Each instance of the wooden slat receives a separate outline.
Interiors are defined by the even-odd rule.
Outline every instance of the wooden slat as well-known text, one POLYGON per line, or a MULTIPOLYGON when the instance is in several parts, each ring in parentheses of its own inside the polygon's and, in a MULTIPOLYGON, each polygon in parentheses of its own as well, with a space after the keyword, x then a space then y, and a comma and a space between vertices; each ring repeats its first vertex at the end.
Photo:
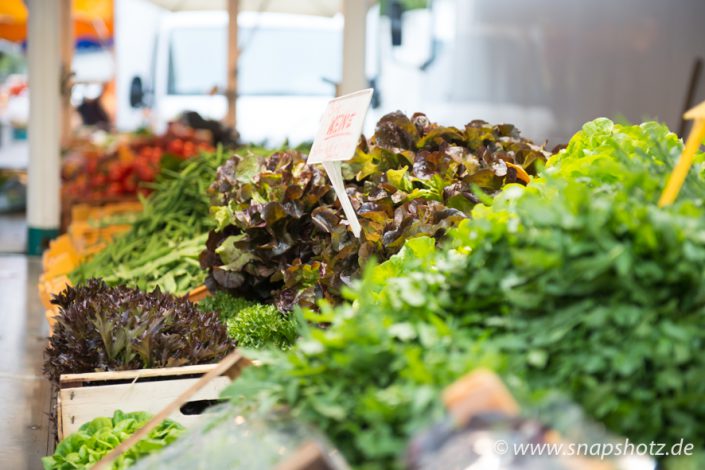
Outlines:
MULTIPOLYGON (((78 430, 81 425, 98 417, 111 417, 118 408, 126 412, 145 411, 154 414, 160 411, 182 393, 198 382, 201 378, 191 378, 166 381, 157 381, 81 387, 77 388, 64 388, 59 391, 59 396, 61 423, 60 433, 62 438, 78 430)), ((191 397, 188 401, 203 400, 217 400, 222 391, 231 381, 226 377, 218 377, 207 384, 191 397)), ((193 424, 199 415, 183 415, 177 407, 168 417, 186 426, 193 424)))
POLYGON ((216 367, 216 364, 207 364, 203 365, 196 365, 157 369, 145 369, 122 371, 96 372, 90 373, 68 374, 62 374, 60 377, 60 382, 62 389, 67 384, 73 384, 81 382, 93 382, 136 379, 162 377, 166 378, 170 377, 197 374, 204 374, 216 367))
MULTIPOLYGON (((56 427, 55 431, 57 439, 60 441, 64 438, 63 427, 62 402, 61 401, 60 390, 54 385, 56 396, 55 406, 56 418, 56 427)), ((51 455, 49 452, 47 455, 51 455)))

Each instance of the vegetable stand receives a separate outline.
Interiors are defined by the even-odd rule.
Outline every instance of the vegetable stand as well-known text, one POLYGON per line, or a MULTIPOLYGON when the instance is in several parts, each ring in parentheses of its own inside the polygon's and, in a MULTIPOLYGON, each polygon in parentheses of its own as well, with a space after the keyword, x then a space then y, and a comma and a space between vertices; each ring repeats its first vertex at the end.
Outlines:
MULTIPOLYGON (((511 419, 529 419, 524 413, 540 414, 551 427, 557 418, 544 413, 556 394, 606 429, 609 436, 672 444, 680 435, 701 450, 703 406, 692 398, 701 392, 702 366, 689 346, 705 342, 701 332, 705 217, 705 183, 701 172, 689 172, 675 204, 659 208, 656 202, 684 144, 661 124, 621 125, 602 118, 585 124, 563 151, 552 153, 522 137, 513 126, 472 121, 462 129, 438 126, 421 113, 408 117, 396 112, 381 119, 371 139, 361 141, 353 159, 343 165, 342 177, 362 227, 361 238, 352 237, 330 183, 320 168, 306 165, 305 153, 291 149, 268 150, 248 149, 201 155, 163 172, 130 227, 103 250, 62 274, 76 284, 54 300, 62 308, 48 356, 47 371, 60 384, 61 432, 67 435, 92 418, 111 415, 118 407, 156 412, 195 383, 188 371, 205 371, 237 345, 262 365, 248 369, 230 385, 222 381, 198 400, 222 399, 251 421, 281 413, 316 428, 352 467, 401 468, 406 450, 446 411, 442 391, 470 370, 489 367, 504 380, 523 412, 511 419), (171 329, 179 327, 179 338, 194 338, 198 347, 180 348, 171 329), (98 346, 99 354, 87 360, 83 345, 98 346), (204 330, 220 339, 210 345, 204 330), (213 357, 204 363, 202 351, 213 357)), ((205 437, 188 432, 186 439, 149 458, 154 468, 194 457, 187 448, 205 437)), ((697 153, 694 164, 703 166, 705 158, 697 153)))

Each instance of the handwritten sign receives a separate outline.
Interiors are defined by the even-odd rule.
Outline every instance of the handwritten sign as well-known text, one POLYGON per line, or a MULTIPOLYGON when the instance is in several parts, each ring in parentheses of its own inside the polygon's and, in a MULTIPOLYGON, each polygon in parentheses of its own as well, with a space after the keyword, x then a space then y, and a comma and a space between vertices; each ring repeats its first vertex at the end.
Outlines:
POLYGON ((309 164, 316 163, 322 163, 330 179, 334 189, 340 201, 346 217, 355 236, 359 238, 361 229, 360 225, 351 202, 345 190, 341 169, 340 162, 351 159, 354 155, 362 130, 366 113, 369 107, 373 93, 373 89, 367 89, 339 97, 330 101, 322 117, 320 126, 307 161, 309 164))
POLYGON ((320 126, 307 160, 309 164, 337 161, 346 161, 353 157, 363 126, 365 117, 373 93, 373 89, 366 89, 330 100, 322 117, 320 126))

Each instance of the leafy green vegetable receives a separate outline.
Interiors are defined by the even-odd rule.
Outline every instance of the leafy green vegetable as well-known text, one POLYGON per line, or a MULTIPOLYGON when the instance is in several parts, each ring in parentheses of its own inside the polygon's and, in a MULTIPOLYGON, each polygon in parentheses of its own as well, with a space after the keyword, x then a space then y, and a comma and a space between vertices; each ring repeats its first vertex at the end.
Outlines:
MULTIPOLYGON (((620 125, 604 118, 585 123, 582 130, 573 137, 565 150, 553 156, 547 163, 546 174, 568 181, 576 181, 588 185, 596 191, 621 191, 628 192, 630 197, 639 199, 646 203, 652 203, 657 200, 682 150, 682 145, 677 135, 670 132, 666 126, 653 122, 647 122, 640 125, 620 125)), ((698 154, 694 168, 687 179, 680 194, 682 199, 705 198, 705 188, 702 184, 703 176, 703 154, 698 154)))
POLYGON ((163 293, 158 290, 148 293, 122 286, 110 287, 100 280, 93 279, 77 287, 69 287, 51 300, 60 308, 56 324, 45 353, 45 373, 57 384, 61 374, 148 368, 171 367, 186 365, 216 363, 234 348, 234 343, 228 338, 225 327, 214 312, 202 312, 188 300, 163 293))
MULTIPOLYGON (((397 459, 413 432, 426 426, 442 415, 441 389, 456 377, 477 366, 500 368, 499 358, 481 344, 465 336, 454 319, 444 319, 427 310, 412 307, 402 310, 378 308, 376 296, 367 282, 355 294, 355 306, 344 304, 334 310, 324 305, 320 314, 308 313, 311 322, 332 321, 327 330, 305 329, 297 343, 287 352, 268 351, 248 354, 263 363, 260 367, 249 368, 225 393, 243 407, 255 407, 262 411, 286 404, 295 418, 314 424, 326 434, 349 462, 357 468, 396 468, 401 466, 397 459)), ((432 299, 444 277, 437 272, 420 270, 429 263, 413 253, 433 257, 433 239, 421 237, 411 240, 391 261, 399 269, 415 269, 416 276, 405 285, 396 285, 397 294, 413 305, 419 297, 432 299)), ((382 273, 368 265, 366 280, 382 273)))
POLYGON ((522 371, 531 387, 563 389, 592 416, 613 431, 639 441, 677 442, 681 437, 703 449, 705 405, 697 398, 705 389, 699 378, 705 371, 705 363, 693 353, 705 339, 700 325, 705 317, 705 236, 704 180, 694 173, 688 176, 681 201, 663 210, 654 205, 683 145, 663 125, 620 126, 603 119, 587 124, 566 149, 552 160, 543 179, 525 189, 513 188, 494 200, 492 207, 476 207, 473 224, 462 224, 453 236, 458 251, 469 254, 458 272, 447 274, 447 293, 456 293, 442 311, 463 318, 475 336, 493 336, 493 344, 507 354, 514 371, 522 371))
POLYGON ((520 136, 512 125, 494 126, 475 120, 462 129, 439 127, 421 113, 409 118, 398 112, 382 117, 369 144, 363 139, 355 157, 343 168, 346 187, 362 226, 361 239, 356 238, 344 222, 344 216, 328 178, 321 167, 307 165, 303 154, 293 151, 277 152, 253 165, 253 160, 236 156, 222 165, 212 186, 213 202, 211 213, 216 223, 200 259, 202 268, 210 270, 207 284, 211 290, 222 289, 236 295, 275 304, 280 310, 289 311, 296 305, 314 306, 317 299, 322 297, 334 302, 339 300, 342 289, 358 276, 361 266, 371 257, 386 259, 398 251, 406 240, 420 236, 442 237, 447 229, 466 217, 479 199, 476 193, 495 194, 504 184, 526 181, 526 172, 534 173, 537 162, 544 162, 548 154, 520 136))
POLYGON ((492 366, 511 383, 523 382, 537 394, 550 390, 561 390, 612 431, 636 442, 692 442, 697 449, 705 449, 705 403, 700 398, 705 392, 705 360, 697 352, 705 342, 705 205, 703 177, 694 172, 687 178, 684 195, 674 206, 659 208, 654 204, 683 144, 662 125, 620 126, 603 119, 588 123, 563 153, 553 157, 542 177, 526 187, 511 184, 488 206, 476 205, 471 217, 450 232, 450 242, 436 250, 432 239, 411 239, 396 257, 368 271, 361 284, 349 294, 354 302, 333 308, 324 306, 320 315, 308 313, 309 320, 324 319, 333 323, 329 329, 307 331, 290 351, 262 354, 264 365, 247 371, 226 393, 236 401, 265 408, 285 404, 294 414, 323 428, 352 464, 371 468, 388 468, 396 464, 406 439, 439 412, 438 394, 442 387, 479 363, 492 366))
POLYGON ((197 304, 202 311, 213 311, 219 313, 222 321, 226 324, 229 336, 236 341, 238 347, 258 349, 271 346, 282 349, 286 349, 294 343, 298 334, 297 325, 294 315, 280 312, 274 306, 262 304, 235 297, 223 292, 217 292, 197 304))
MULTIPOLYGON (((117 410, 111 418, 97 418, 81 426, 78 431, 70 435, 59 443, 53 455, 42 458, 42 463, 45 470, 71 470, 81 468, 90 468, 116 447, 148 422, 152 417, 149 413, 141 412, 133 412, 127 413, 117 410)), ((115 470, 122 470, 130 467, 141 458, 159 451, 179 438, 185 429, 179 424, 170 420, 165 420, 160 424, 145 437, 116 459, 111 468, 115 470)))

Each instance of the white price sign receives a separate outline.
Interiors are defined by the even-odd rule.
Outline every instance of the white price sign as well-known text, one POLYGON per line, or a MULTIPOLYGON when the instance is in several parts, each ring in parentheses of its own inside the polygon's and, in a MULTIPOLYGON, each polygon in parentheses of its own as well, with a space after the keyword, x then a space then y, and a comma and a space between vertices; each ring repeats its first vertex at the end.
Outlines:
POLYGON ((340 162, 351 159, 354 155, 362 130, 366 113, 369 107, 373 93, 373 89, 367 89, 339 97, 330 101, 322 117, 320 126, 307 161, 309 164, 316 163, 322 163, 330 179, 354 234, 359 237, 361 228, 351 203, 345 191, 341 170, 340 162))

